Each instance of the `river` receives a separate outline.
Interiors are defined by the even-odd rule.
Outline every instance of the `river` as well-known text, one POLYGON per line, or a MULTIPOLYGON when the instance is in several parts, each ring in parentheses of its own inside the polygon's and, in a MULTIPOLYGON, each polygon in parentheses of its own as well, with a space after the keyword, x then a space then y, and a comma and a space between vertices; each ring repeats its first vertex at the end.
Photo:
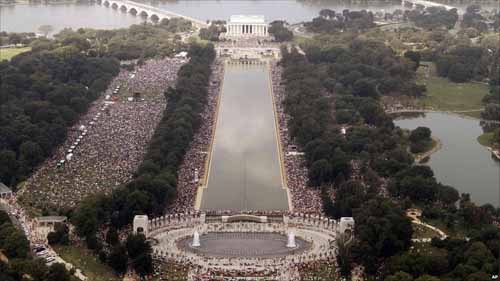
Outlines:
POLYGON ((491 152, 485 147, 481 145, 477 142, 477 137, 483 133, 483 131, 477 120, 462 117, 444 113, 426 113, 423 117, 400 119, 395 120, 395 125, 408 129, 414 129, 419 126, 424 126, 430 128, 434 136, 441 140, 442 144, 442 148, 431 156, 428 164, 433 170, 438 181, 454 187, 461 193, 469 193, 471 196, 471 200, 478 204, 484 204, 489 203, 495 206, 499 206, 500 163, 492 158, 491 152))
MULTIPOLYGON (((0 30, 12 32, 36 32, 40 25, 52 25, 55 33, 66 27, 76 28, 85 27, 104 29, 109 29, 127 27, 132 24, 142 22, 141 18, 97 4, 81 3, 77 4, 39 4, 0 6, 0 30)), ((147 3, 157 7, 202 20, 217 19, 226 19, 235 14, 253 14, 264 15, 267 21, 279 19, 284 19, 291 23, 310 20, 317 15, 322 8, 329 8, 338 11, 345 9, 366 9, 390 11, 401 7, 393 5, 370 6, 362 5, 350 5, 335 3, 319 5, 292 0, 181 0, 177 1, 155 1, 147 3)))
POLYGON ((207 188, 203 190, 201 209, 238 210, 288 210, 287 192, 283 187, 277 138, 270 86, 269 66, 265 65, 226 65, 216 128, 209 171, 207 188))
MULTIPOLYGON (((202 20, 227 19, 232 15, 239 14, 251 14, 264 15, 267 21, 282 19, 292 23, 308 21, 317 16, 320 10, 327 8, 337 11, 341 11, 345 9, 356 10, 365 9, 374 11, 391 12, 397 9, 401 9, 400 5, 382 3, 378 5, 356 4, 346 4, 339 0, 326 1, 268 0, 172 0, 168 1, 144 1, 148 4, 163 9, 202 20)), ((85 27, 103 29, 110 29, 127 27, 133 24, 142 22, 141 18, 97 4, 87 3, 79 3, 75 4, 22 4, 7 6, 0 6, 0 31, 19 32, 36 32, 40 25, 53 25, 55 33, 66 27, 76 28, 85 27)), ((464 10, 465 5, 461 5, 458 10, 464 10)))

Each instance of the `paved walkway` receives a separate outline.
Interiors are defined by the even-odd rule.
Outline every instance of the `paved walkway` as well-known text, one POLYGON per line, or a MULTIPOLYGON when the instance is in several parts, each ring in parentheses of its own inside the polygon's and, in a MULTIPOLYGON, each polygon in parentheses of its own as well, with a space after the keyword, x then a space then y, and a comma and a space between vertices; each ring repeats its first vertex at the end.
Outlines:
MULTIPOLYGON (((426 227, 434 231, 438 234, 440 239, 443 240, 447 238, 447 234, 438 228, 429 224, 422 222, 419 217, 421 216, 421 211, 418 210, 417 212, 407 212, 407 216, 412 219, 412 223, 426 227)), ((419 239, 412 239, 412 241, 417 242, 424 242, 426 243, 431 242, 432 238, 423 238, 419 239)))

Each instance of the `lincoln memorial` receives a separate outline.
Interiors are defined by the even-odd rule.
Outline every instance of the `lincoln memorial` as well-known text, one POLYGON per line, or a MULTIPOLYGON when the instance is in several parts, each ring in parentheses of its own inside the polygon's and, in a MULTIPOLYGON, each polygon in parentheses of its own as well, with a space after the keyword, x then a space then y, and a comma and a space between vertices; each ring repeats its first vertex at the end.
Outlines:
POLYGON ((258 15, 232 15, 226 27, 227 31, 224 37, 268 37, 268 26, 265 21, 264 16, 258 15))

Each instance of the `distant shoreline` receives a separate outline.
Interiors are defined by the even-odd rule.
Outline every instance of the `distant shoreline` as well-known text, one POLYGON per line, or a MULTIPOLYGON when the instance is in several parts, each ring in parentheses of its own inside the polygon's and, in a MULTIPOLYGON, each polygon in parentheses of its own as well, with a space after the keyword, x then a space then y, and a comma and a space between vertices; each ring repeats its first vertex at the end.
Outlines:
MULTIPOLYGON (((0 3, 0 7, 10 7, 20 5, 49 5, 68 4, 76 4, 80 2, 77 0, 69 0, 59 1, 39 2, 32 2, 24 0, 20 0, 12 3, 0 3)), ((89 4, 93 3, 93 1, 88 1, 89 4)))

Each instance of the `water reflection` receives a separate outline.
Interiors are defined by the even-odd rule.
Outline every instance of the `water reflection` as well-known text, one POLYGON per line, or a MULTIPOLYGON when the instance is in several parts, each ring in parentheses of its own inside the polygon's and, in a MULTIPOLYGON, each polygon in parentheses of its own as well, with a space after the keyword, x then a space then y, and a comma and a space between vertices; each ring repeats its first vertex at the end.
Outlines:
POLYGON ((128 27, 133 24, 141 23, 143 21, 140 16, 135 16, 96 4, 80 3, 78 4, 50 4, 52 5, 39 4, 4 6, 0 6, 0 30, 12 32, 36 32, 41 25, 52 25, 54 29, 52 35, 67 27, 75 29, 83 27, 102 29, 111 29, 128 27))
POLYGON ((286 193, 282 186, 272 102, 269 90, 269 70, 267 65, 226 65, 225 73, 210 170, 207 189, 203 192, 202 209, 262 210, 288 209, 286 193))

